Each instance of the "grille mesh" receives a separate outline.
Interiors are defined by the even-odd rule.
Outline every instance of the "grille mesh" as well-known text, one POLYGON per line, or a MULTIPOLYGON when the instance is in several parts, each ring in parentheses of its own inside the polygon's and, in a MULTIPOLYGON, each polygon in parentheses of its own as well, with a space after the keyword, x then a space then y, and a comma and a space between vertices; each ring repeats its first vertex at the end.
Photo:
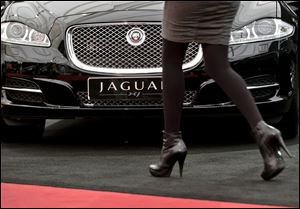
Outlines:
POLYGON ((269 88, 265 89, 261 89, 253 90, 251 92, 256 101, 263 101, 268 99, 272 97, 276 94, 276 88, 269 88))
MULTIPOLYGON (((124 100, 126 99, 121 100, 113 99, 93 100, 89 100, 87 92, 78 92, 77 95, 79 99, 82 106, 89 107, 116 107, 129 106, 133 107, 133 106, 162 107, 163 103, 162 99, 134 99, 124 100)), ((188 106, 192 104, 194 100, 195 94, 196 96, 196 91, 187 91, 185 92, 184 105, 188 106)))
MULTIPOLYGON (((72 38, 71 51, 75 56, 78 62, 90 67, 116 69, 146 69, 161 68, 162 64, 162 51, 161 24, 116 24, 112 25, 74 26, 69 32, 72 38), (140 28, 145 32, 146 36, 145 42, 139 46, 133 46, 128 43, 126 37, 128 31, 133 28, 140 28)), ((188 48, 184 62, 186 64, 194 60, 199 51, 199 43, 191 43, 188 48)))
MULTIPOLYGON (((226 103, 230 103, 231 101, 220 87, 214 82, 210 83, 212 84, 207 85, 201 89, 201 90, 196 96, 195 100, 195 104, 204 105, 217 104, 226 103)), ((274 86, 276 87, 272 87, 255 89, 250 90, 254 98, 257 102, 267 100, 275 96, 278 89, 278 87, 274 86)), ((277 83, 276 82, 275 76, 271 75, 264 75, 262 76, 253 77, 246 79, 246 81, 248 86, 262 86, 269 85, 277 83)))
POLYGON ((258 85, 258 86, 274 84, 276 81, 276 79, 274 75, 264 75, 266 76, 261 76, 248 79, 246 79, 246 83, 250 86, 253 86, 258 85))
POLYGON ((39 104, 43 103, 44 99, 43 95, 39 93, 24 92, 14 91, 8 91, 10 90, 6 91, 6 96, 7 94, 8 99, 14 102, 21 103, 38 104, 39 104))
POLYGON ((39 89, 39 86, 36 84, 34 82, 22 79, 12 78, 7 78, 5 84, 6 87, 15 88, 22 88, 35 89, 39 89))

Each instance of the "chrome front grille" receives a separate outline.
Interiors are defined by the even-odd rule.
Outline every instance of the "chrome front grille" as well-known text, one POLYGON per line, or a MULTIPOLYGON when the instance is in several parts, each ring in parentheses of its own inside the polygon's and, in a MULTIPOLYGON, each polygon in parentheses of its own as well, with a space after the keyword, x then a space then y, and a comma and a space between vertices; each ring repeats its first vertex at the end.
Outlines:
MULTIPOLYGON (((162 51, 161 24, 155 23, 140 24, 138 23, 129 23, 127 24, 121 23, 119 24, 107 24, 85 25, 72 26, 67 32, 67 47, 69 56, 73 63, 82 70, 101 73, 117 74, 154 73, 160 73, 162 70, 162 51), (146 37, 144 43, 139 46, 132 46, 127 41, 127 32, 134 28, 138 28, 144 31, 146 37)), ((202 49, 198 43, 191 43, 188 48, 184 62, 183 69, 187 70, 199 64, 202 58, 202 49)))

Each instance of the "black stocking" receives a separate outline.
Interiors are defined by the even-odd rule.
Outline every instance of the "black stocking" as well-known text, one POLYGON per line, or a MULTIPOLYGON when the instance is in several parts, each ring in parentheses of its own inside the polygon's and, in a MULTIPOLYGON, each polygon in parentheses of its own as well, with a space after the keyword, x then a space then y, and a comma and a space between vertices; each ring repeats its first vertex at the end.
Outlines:
POLYGON ((163 93, 164 109, 165 127, 165 131, 169 133, 174 132, 178 132, 180 129, 181 118, 182 106, 184 98, 185 85, 184 80, 184 75, 182 69, 182 65, 184 60, 186 49, 187 51, 188 44, 171 42, 164 39, 163 42, 163 93))
MULTIPOLYGON (((206 69, 208 73, 217 83, 234 103, 235 103, 248 122, 253 129, 261 119, 262 121, 262 117, 258 110, 253 97, 247 88, 245 82, 230 66, 228 60, 228 46, 222 45, 209 45, 205 44, 203 47, 203 51, 206 69)), ((163 40, 163 94, 164 106, 165 128, 166 132, 176 132, 180 130, 181 114, 185 88, 183 71, 182 70, 182 66, 188 44, 186 43, 177 43, 163 40)))
POLYGON ((255 103, 255 101, 252 95, 248 89, 246 84, 239 74, 236 73, 230 66, 228 59, 228 46, 224 45, 203 45, 203 51, 206 69, 208 73, 216 82, 223 90, 227 95, 237 106, 240 111, 247 120, 252 129, 263 119, 255 103))

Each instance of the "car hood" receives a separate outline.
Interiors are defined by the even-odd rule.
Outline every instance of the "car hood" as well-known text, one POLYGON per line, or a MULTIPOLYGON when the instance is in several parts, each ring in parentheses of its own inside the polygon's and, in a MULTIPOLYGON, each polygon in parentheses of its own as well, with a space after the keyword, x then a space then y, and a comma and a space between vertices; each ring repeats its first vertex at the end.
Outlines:
POLYGON ((163 6, 163 1, 71 1, 73 2, 67 1, 39 1, 38 3, 42 9, 46 10, 50 13, 57 17, 64 17, 72 15, 86 14, 103 12, 112 11, 129 11, 136 10, 134 11, 141 10, 162 10, 163 6))
MULTIPOLYGON (((64 18, 63 21, 67 21, 66 24, 70 24, 70 21, 74 22, 74 18, 79 23, 83 17, 90 16, 92 15, 94 17, 98 15, 101 16, 108 13, 117 12, 138 12, 142 15, 142 11, 154 12, 158 12, 162 13, 164 2, 162 1, 29 1, 23 1, 21 2, 16 2, 10 5, 6 10, 4 14, 1 18, 1 22, 10 21, 15 21, 23 23, 41 32, 45 33, 49 33, 51 28, 56 20, 64 18)), ((99 17, 97 21, 100 21, 99 17)), ((121 19, 123 17, 118 17, 121 19)))
MULTIPOLYGON (((25 1, 11 4, 6 10, 4 14, 1 18, 1 22, 8 21, 14 21, 21 22, 41 32, 49 34, 52 28, 58 29, 61 32, 70 26, 76 24, 107 22, 156 22, 162 20, 163 14, 164 1, 71 1, 25 1)), ((233 24, 233 28, 239 28, 257 19, 260 19, 266 17, 277 17, 277 8, 280 8, 275 1, 242 1, 240 8, 233 24)))

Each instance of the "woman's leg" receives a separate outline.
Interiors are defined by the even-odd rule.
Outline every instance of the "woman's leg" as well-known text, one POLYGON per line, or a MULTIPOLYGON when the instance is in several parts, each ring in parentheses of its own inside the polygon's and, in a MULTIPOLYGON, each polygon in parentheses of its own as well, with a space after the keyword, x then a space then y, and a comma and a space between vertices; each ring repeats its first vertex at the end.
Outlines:
POLYGON ((178 132, 180 129, 182 106, 184 98, 185 87, 184 78, 182 67, 188 45, 187 43, 178 43, 169 41, 164 39, 163 42, 163 94, 165 126, 165 132, 170 133, 178 132))
POLYGON ((230 67, 227 56, 228 54, 228 47, 220 45, 204 45, 203 49, 206 68, 209 74, 218 84, 237 106, 248 121, 252 129, 253 134, 259 148, 264 161, 264 169, 261 175, 262 178, 267 181, 273 178, 283 171, 285 167, 285 163, 283 158, 279 151, 281 147, 286 152, 288 156, 292 157, 292 156, 285 144, 280 132, 280 131, 264 122, 260 113, 250 92, 246 87, 245 81, 234 71, 230 67))
POLYGON ((163 131, 163 144, 161 152, 160 160, 157 164, 153 164, 149 166, 149 170, 152 176, 159 177, 169 177, 171 173, 176 162, 179 162, 180 174, 181 177, 183 172, 184 163, 187 153, 187 149, 182 137, 180 130, 181 116, 185 88, 183 71, 182 70, 182 66, 188 44, 182 43, 177 43, 165 40, 163 40, 163 93, 164 109, 165 127, 165 131, 163 131))
POLYGON ((208 74, 212 77, 228 96, 237 106, 241 112, 247 120, 252 129, 255 128, 258 123, 263 120, 261 115, 255 103, 255 101, 249 90, 247 89, 245 81, 231 68, 228 59, 228 46, 222 45, 209 45, 205 44, 203 47, 203 51, 206 69, 208 74))

